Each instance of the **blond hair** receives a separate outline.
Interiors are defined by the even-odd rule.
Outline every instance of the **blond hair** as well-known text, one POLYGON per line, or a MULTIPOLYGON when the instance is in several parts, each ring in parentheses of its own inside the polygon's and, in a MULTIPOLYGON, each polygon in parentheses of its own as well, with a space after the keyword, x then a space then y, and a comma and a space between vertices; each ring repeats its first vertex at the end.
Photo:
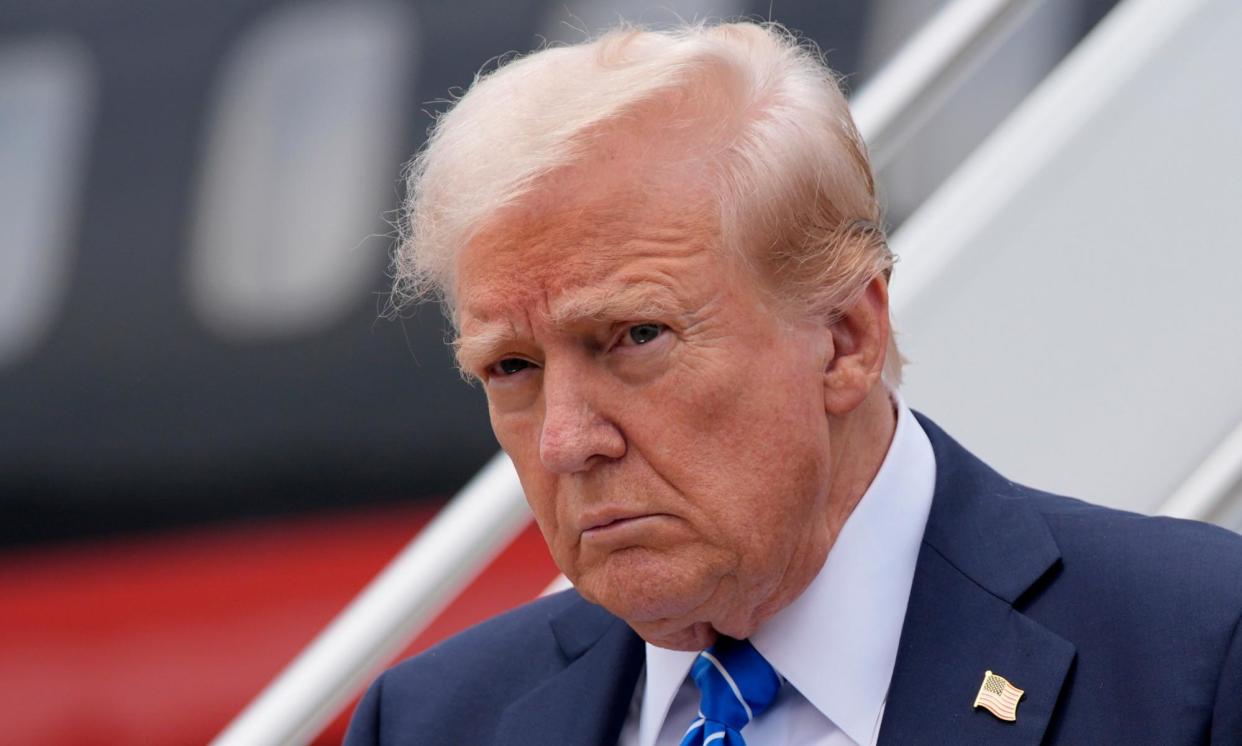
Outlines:
MULTIPOLYGON (((719 115, 704 121, 704 106, 663 107, 661 116, 695 116, 696 134, 707 143, 723 247, 763 275, 784 305, 829 318, 852 305, 873 278, 890 273, 894 259, 888 248, 866 148, 853 123, 836 74, 826 66, 817 50, 776 24, 694 24, 659 30, 622 27, 587 43, 547 49, 498 63, 492 71, 479 74, 467 91, 435 122, 425 146, 410 164, 400 243, 394 261, 394 304, 437 294, 452 311, 456 254, 491 216, 539 188, 540 179, 585 157, 593 133, 670 96, 704 102, 719 115)), ((901 359, 891 341, 884 374, 892 386, 899 382, 901 359)))

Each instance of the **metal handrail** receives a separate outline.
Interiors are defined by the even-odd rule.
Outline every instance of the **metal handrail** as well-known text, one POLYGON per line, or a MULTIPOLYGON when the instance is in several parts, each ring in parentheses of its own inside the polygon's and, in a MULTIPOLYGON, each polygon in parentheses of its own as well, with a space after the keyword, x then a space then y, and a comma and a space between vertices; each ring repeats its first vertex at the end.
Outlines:
POLYGON ((515 470, 504 452, 497 454, 315 640, 212 742, 214 746, 247 746, 308 743, 368 680, 442 611, 445 606, 529 524, 530 516, 515 470))
MULTIPOLYGON (((1119 4, 1092 34, 1093 43, 1075 50, 1073 59, 1065 62, 1023 104, 1021 112, 993 134, 917 213, 908 218, 890 244, 903 259, 901 282, 894 291, 890 308, 898 322, 958 257, 950 248, 960 249, 981 230, 981 223, 1000 200, 1013 199, 1012 185, 1026 183, 1056 149, 1065 147, 1069 135, 1082 127, 1088 116, 1108 98, 1103 94, 1130 79, 1138 65, 1156 55, 1160 38, 1181 26, 1206 0, 1167 3, 1162 0, 1132 0, 1119 4)), ((1159 515, 1205 521, 1219 520, 1232 499, 1242 499, 1242 425, 1241 421, 1155 511, 1159 515)))
POLYGON ((1221 442, 1186 480, 1173 496, 1160 507, 1159 514, 1172 517, 1205 520, 1212 518, 1242 487, 1242 422, 1221 442))
POLYGON ((873 170, 878 171, 889 165, 909 137, 934 114, 972 70, 1010 34, 1030 13, 1040 0, 960 0, 947 5, 920 29, 865 87, 851 98, 850 107, 855 123, 867 143, 873 170))
MULTIPOLYGON (((531 519, 520 486, 508 457, 498 454, 361 594, 212 742, 212 746, 299 746, 309 742, 389 658, 395 654, 443 609, 531 519)), ((851 102, 854 117, 878 170, 888 162, 904 140, 944 99, 975 65, 1006 36, 1038 0, 954 0, 925 25, 851 102)))

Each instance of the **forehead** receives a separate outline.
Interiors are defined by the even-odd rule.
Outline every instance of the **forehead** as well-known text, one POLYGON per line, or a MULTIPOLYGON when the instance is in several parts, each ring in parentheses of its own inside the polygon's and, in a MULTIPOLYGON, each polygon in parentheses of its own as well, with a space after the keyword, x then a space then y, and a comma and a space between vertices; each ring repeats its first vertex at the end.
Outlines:
POLYGON ((456 295, 461 321, 482 321, 509 314, 519 308, 552 313, 552 306, 569 294, 653 279, 673 285, 690 278, 681 277, 689 259, 716 259, 719 241, 718 218, 705 196, 688 187, 679 192, 668 185, 640 179, 624 180, 613 172, 593 181, 589 178, 559 182, 517 207, 506 209, 480 231, 458 257, 456 295))

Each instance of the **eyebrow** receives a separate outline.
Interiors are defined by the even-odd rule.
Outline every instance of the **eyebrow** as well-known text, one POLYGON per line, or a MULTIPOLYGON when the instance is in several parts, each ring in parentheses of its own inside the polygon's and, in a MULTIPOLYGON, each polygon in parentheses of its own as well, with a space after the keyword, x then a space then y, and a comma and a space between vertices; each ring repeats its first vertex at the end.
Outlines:
MULTIPOLYGON (((650 282, 628 285, 619 290, 595 287, 576 291, 558 300, 547 315, 548 320, 555 328, 566 329, 588 322, 608 322, 652 320, 685 313, 684 304, 665 286, 650 282)), ((480 366, 505 352, 505 348, 513 345, 518 334, 511 322, 501 320, 486 322, 470 333, 459 335, 452 343, 459 368, 468 375, 473 375, 480 366)))
POLYGON ((637 321, 684 313, 683 305, 668 287, 651 282, 628 284, 619 289, 594 287, 579 290, 558 300, 553 306, 549 319, 554 326, 565 328, 586 321, 617 321, 632 320, 637 321))
POLYGON ((516 336, 510 323, 495 322, 468 335, 459 335, 452 343, 459 370, 468 377, 477 377, 476 370, 504 350, 516 336))

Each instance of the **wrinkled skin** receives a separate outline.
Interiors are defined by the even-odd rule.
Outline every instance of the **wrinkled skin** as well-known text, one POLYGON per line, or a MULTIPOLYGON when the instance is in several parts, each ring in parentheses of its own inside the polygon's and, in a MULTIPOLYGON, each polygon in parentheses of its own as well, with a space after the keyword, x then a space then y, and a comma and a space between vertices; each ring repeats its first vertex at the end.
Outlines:
POLYGON ((894 427, 891 404, 879 378, 888 337, 886 285, 878 278, 841 320, 791 319, 776 311, 749 271, 720 253, 716 213, 691 173, 645 168, 622 144, 551 180, 538 196, 507 210, 474 238, 458 259, 456 289, 461 365, 485 385, 494 432, 516 466, 535 517, 557 563, 583 596, 625 619, 646 640, 662 647, 692 650, 708 646, 718 633, 741 638, 795 598, 819 571, 838 532, 882 461, 894 427))

